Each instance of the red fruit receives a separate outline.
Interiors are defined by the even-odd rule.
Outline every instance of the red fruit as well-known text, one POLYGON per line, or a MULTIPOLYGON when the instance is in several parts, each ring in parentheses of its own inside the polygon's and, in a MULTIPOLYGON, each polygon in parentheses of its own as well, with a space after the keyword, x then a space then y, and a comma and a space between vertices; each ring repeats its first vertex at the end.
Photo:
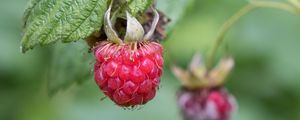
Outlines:
POLYGON ((157 88, 158 88, 163 66, 163 49, 161 45, 157 43, 153 42, 140 42, 128 44, 122 43, 121 45, 108 42, 103 42, 95 48, 95 53, 96 61, 94 69, 94 77, 96 82, 102 91, 113 101, 117 104, 124 107, 140 105, 144 104, 154 98, 157 88), (136 46, 133 44, 137 44, 136 46))
POLYGON ((184 120, 229 120, 231 116, 231 114, 235 111, 236 105, 234 97, 232 96, 223 89, 213 89, 209 90, 205 89, 193 90, 182 89, 178 94, 178 103, 181 110, 181 112, 184 118, 184 120))

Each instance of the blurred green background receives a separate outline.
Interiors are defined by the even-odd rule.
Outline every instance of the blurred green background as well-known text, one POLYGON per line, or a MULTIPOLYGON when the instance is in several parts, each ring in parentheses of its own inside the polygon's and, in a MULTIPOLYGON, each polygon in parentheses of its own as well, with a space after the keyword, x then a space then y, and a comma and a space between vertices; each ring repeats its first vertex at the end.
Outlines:
MULTIPOLYGON (((27 0, 0 0, 0 120, 7 120, 126 120, 181 120, 176 104, 175 94, 180 85, 178 81, 170 72, 167 66, 162 79, 162 83, 156 98, 138 110, 125 110, 113 104, 110 100, 106 99, 102 101, 100 99, 104 96, 98 89, 92 78, 92 56, 88 54, 82 42, 67 44, 63 44, 59 43, 45 47, 38 47, 22 55, 19 50, 22 28, 22 16, 27 0), (47 90, 54 88, 54 93, 56 89, 67 86, 67 88, 49 96, 47 90), (73 74, 79 71, 87 74, 80 75, 73 74), (76 80, 78 84, 68 85, 76 80), (82 61, 73 58, 83 58, 82 61), (68 80, 67 82, 59 83, 64 80, 68 80)), ((229 78, 229 82, 226 85, 229 91, 236 97, 239 104, 239 111, 234 116, 234 120, 300 120, 300 53, 300 17, 282 10, 272 9, 257 9, 241 19, 230 31, 226 36, 226 42, 225 43, 228 48, 228 52, 234 56, 236 61, 236 67, 229 78)), ((172 57, 171 59, 179 63, 180 65, 185 66, 195 51, 206 53, 211 46, 221 25, 227 19, 247 3, 247 1, 241 0, 195 0, 179 23, 175 26, 167 40, 163 43, 166 52, 172 57)), ((159 8, 164 5, 158 5, 159 8)))

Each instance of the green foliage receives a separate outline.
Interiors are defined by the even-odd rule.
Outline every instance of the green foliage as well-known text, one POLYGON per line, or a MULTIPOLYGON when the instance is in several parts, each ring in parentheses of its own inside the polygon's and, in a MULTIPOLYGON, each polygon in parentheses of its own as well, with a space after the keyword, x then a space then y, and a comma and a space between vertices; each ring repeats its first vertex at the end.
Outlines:
POLYGON ((25 14, 24 27, 24 34, 22 40, 22 49, 24 52, 38 44, 42 45, 46 45, 53 42, 60 40, 64 42, 69 42, 79 40, 85 38, 89 35, 94 31, 99 30, 102 24, 102 19, 107 6, 107 0, 32 0, 25 14))
POLYGON ((134 16, 136 16, 137 13, 145 11, 146 9, 147 8, 152 4, 153 0, 125 0, 129 3, 129 7, 130 13, 134 16))
MULTIPOLYGON (((92 120, 171 120, 180 120, 176 104, 176 91, 179 87, 179 83, 170 72, 166 68, 162 80, 161 86, 154 100, 141 107, 139 110, 123 110, 116 106, 109 100, 99 101, 103 96, 91 76, 87 77, 70 77, 76 74, 78 70, 59 70, 61 69, 74 68, 55 65, 60 62, 53 62, 60 59, 67 59, 63 65, 76 66, 81 63, 87 65, 81 68, 75 67, 82 72, 86 71, 92 74, 92 63, 76 61, 76 55, 81 56, 86 56, 88 50, 82 42, 66 44, 57 43, 53 49, 48 47, 42 48, 37 47, 37 49, 29 52, 24 55, 19 52, 19 47, 21 27, 21 17, 23 13, 23 9, 28 0, 0 0, 0 99, 0 120, 81 120, 85 119, 92 120), (47 75, 50 89, 50 84, 64 87, 56 87, 61 89, 77 81, 85 80, 85 83, 77 86, 73 86, 64 91, 57 94, 50 99, 47 95, 46 82, 47 75), (59 78, 56 82, 55 70, 60 71, 65 75, 62 77, 69 78, 68 82, 59 78), (68 56, 74 56, 74 59, 66 58, 68 56), (64 49, 60 56, 59 49, 60 49, 64 49)), ((226 43, 229 49, 227 52, 232 53, 236 61, 236 66, 226 86, 231 93, 237 97, 237 101, 239 105, 239 109, 233 120, 300 120, 300 86, 299 76, 300 68, 299 42, 300 24, 299 17, 282 10, 272 9, 258 9, 244 17, 234 26, 226 36, 226 43)), ((167 53, 172 55, 172 60, 176 60, 179 64, 183 65, 190 61, 190 58, 196 50, 205 52, 210 47, 218 32, 221 25, 231 16, 248 2, 233 0, 229 1, 193 0, 193 8, 179 17, 180 22, 172 16, 183 12, 179 11, 180 8, 172 7, 176 2, 184 0, 158 0, 157 6, 159 10, 163 10, 172 20, 171 24, 168 31, 172 30, 172 34, 169 34, 168 39, 164 44, 167 53)), ((86 57, 86 61, 92 61, 92 58, 86 57)))
POLYGON ((86 80, 92 76, 93 61, 93 57, 91 53, 88 53, 88 46, 82 42, 84 42, 85 41, 81 41, 79 42, 67 44, 58 44, 54 47, 52 56, 53 55, 48 72, 48 93, 51 95, 55 94, 58 90, 65 88, 69 86, 73 83, 79 83, 86 80))
MULTIPOLYGON (((24 20, 24 34, 22 40, 22 51, 24 52, 32 48, 37 45, 46 45, 57 41, 68 42, 76 41, 85 38, 93 32, 99 30, 102 25, 103 21, 103 16, 107 8, 107 4, 110 0, 31 0, 26 10, 23 18, 24 20)), ((142 12, 152 4, 152 0, 132 0, 128 1, 129 5, 129 9, 132 14, 135 15, 140 12, 142 12)))
POLYGON ((182 17, 183 19, 184 14, 187 10, 192 4, 195 0, 158 0, 157 3, 157 8, 163 12, 167 16, 171 19, 171 21, 168 25, 167 31, 170 32, 176 24, 182 17))

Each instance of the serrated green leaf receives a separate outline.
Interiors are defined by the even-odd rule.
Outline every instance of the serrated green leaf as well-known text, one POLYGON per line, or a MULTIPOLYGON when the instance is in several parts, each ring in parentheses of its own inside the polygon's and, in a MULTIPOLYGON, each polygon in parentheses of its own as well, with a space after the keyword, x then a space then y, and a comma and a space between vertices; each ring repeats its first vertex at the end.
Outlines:
POLYGON ((68 44, 60 44, 62 43, 55 45, 55 46, 53 50, 53 55, 48 73, 48 89, 49 95, 51 95, 55 94, 58 90, 66 88, 72 84, 75 83, 80 83, 86 80, 91 77, 92 73, 93 63, 94 59, 92 54, 88 52, 89 48, 88 47, 84 42, 85 41, 79 41, 81 42, 77 42, 68 44))
POLYGON ((24 34, 21 42, 23 51, 30 49, 37 45, 44 45, 52 43, 59 40, 66 42, 76 41, 85 38, 93 32, 99 30, 102 24, 103 20, 103 15, 107 8, 107 0, 32 0, 29 5, 29 7, 26 11, 24 17, 25 26, 24 30, 24 34))
POLYGON ((127 1, 129 4, 130 13, 134 16, 136 16, 139 12, 143 12, 144 11, 152 4, 153 0, 127 0, 127 1))
POLYGON ((168 25, 167 30, 167 32, 170 32, 176 24, 183 16, 186 11, 192 4, 195 0, 157 0, 157 8, 162 11, 165 15, 171 19, 171 21, 168 25))
POLYGON ((35 6, 42 0, 31 0, 28 4, 27 6, 29 7, 25 10, 23 18, 24 22, 24 26, 22 27, 26 27, 27 22, 29 17, 31 14, 29 13, 33 13, 33 8, 35 8, 35 6))

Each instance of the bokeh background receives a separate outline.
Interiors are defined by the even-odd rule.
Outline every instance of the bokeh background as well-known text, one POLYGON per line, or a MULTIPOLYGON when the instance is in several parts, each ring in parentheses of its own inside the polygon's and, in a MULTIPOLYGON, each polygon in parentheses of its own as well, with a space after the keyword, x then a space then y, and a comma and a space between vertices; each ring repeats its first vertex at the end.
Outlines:
MULTIPOLYGON (((159 91, 155 99, 139 109, 133 110, 125 110, 115 105, 109 99, 99 100, 104 96, 98 89, 92 78, 92 56, 88 54, 86 49, 84 49, 85 44, 80 42, 68 44, 63 44, 59 43, 45 47, 37 47, 25 54, 21 54, 19 49, 22 29, 22 16, 27 0, 0 0, 0 119, 3 120, 180 120, 181 118, 177 109, 176 102, 176 92, 180 85, 178 81, 170 72, 167 65, 166 66, 159 91), (74 61, 74 58, 82 58, 82 55, 86 59, 74 61), (78 71, 82 73, 88 73, 83 75, 77 75, 78 71), (69 84, 75 80, 78 84, 69 84), (49 89, 53 92, 48 93, 49 89)), ((236 62, 236 66, 229 78, 229 82, 225 85, 231 93, 236 97, 239 104, 239 111, 234 116, 233 120, 300 120, 300 39, 300 16, 276 9, 268 9, 262 8, 254 11, 244 17, 238 22, 233 27, 226 36, 225 40, 226 52, 232 54, 235 58, 236 62)), ((192 55, 195 51, 199 51, 205 55, 211 47, 220 27, 223 23, 227 19, 247 3, 245 0, 196 0, 189 7, 186 13, 174 28, 168 38, 163 44, 166 50, 168 61, 175 61, 183 67, 187 65, 192 55)), ((163 5, 158 4, 158 8, 163 7, 163 5)), ((219 53, 221 56, 224 52, 219 53)))

